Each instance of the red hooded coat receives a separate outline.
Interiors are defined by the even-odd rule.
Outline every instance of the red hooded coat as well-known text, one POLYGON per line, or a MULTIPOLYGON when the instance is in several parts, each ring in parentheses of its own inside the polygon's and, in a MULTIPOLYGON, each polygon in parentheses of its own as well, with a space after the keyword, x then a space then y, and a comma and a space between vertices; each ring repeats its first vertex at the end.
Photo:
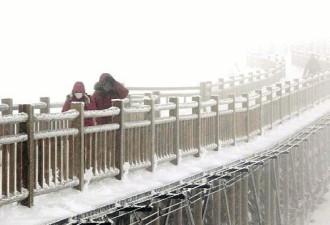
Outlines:
MULTIPOLYGON (((95 84, 94 88, 95 90, 93 94, 93 100, 95 103, 97 109, 100 110, 106 109, 111 107, 112 105, 112 99, 122 99, 126 98, 129 92, 130 91, 123 86, 123 85, 118 82, 115 81, 110 74, 107 73, 103 73, 100 77, 98 82, 95 84), (114 86, 113 90, 107 91, 106 92, 103 88, 104 83, 109 79, 113 79, 114 84, 114 86)), ((101 118, 96 118, 97 125, 98 124, 107 124, 111 122, 111 117, 99 117, 101 118)))
MULTIPOLYGON (((78 81, 74 85, 71 94, 67 95, 67 98, 63 106, 62 111, 63 112, 70 110, 71 102, 84 102, 85 106, 84 105, 84 110, 96 110, 96 107, 93 101, 91 96, 86 94, 85 92, 85 88, 83 83, 78 81), (77 99, 74 94, 77 93, 82 93, 84 94, 82 98, 78 99, 77 99)), ((87 118, 85 119, 84 120, 84 125, 87 126, 91 126, 95 125, 93 118, 87 118)))

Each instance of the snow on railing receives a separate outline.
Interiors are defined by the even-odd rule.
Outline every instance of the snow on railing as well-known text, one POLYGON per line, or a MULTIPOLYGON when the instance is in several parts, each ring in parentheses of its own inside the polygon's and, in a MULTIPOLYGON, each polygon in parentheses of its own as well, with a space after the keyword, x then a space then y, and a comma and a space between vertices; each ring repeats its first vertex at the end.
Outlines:
POLYGON ((84 117, 87 118, 93 118, 109 116, 114 116, 119 115, 120 111, 120 109, 116 107, 110 107, 110 108, 102 110, 85 110, 84 113, 84 117))
POLYGON ((0 111, 4 111, 9 109, 9 106, 6 104, 0 104, 0 111))
POLYGON ((187 103, 179 103, 179 109, 183 109, 194 108, 198 107, 198 103, 194 101, 187 103))
POLYGON ((45 121, 49 121, 66 120, 72 120, 78 117, 79 116, 79 112, 73 109, 70 110, 65 112, 59 113, 45 113, 34 115, 34 118, 35 122, 45 121))
POLYGON ((124 112, 129 114, 136 113, 145 113, 150 111, 151 107, 147 105, 142 105, 144 106, 136 107, 132 107, 124 108, 124 112))
POLYGON ((28 140, 28 136, 25 134, 14 134, 16 135, 12 135, 0 136, 0 145, 12 144, 17 143, 23 142, 27 140, 28 140))
POLYGON ((118 130, 120 127, 120 125, 115 123, 111 124, 100 125, 90 126, 84 127, 84 134, 97 133, 103 132, 105 131, 109 131, 118 130))
POLYGON ((158 111, 167 110, 171 110, 176 108, 176 104, 172 103, 169 103, 165 104, 156 104, 155 106, 155 110, 158 111))
POLYGON ((79 132, 78 129, 71 128, 67 128, 67 129, 47 130, 37 132, 34 134, 34 138, 35 140, 42 139, 47 139, 55 137, 72 136, 70 135, 74 136, 78 135, 79 132))
POLYGON ((19 114, 7 115, 0 116, 0 125, 5 124, 17 124, 22 122, 26 122, 28 118, 28 115, 25 113, 17 113, 19 114))

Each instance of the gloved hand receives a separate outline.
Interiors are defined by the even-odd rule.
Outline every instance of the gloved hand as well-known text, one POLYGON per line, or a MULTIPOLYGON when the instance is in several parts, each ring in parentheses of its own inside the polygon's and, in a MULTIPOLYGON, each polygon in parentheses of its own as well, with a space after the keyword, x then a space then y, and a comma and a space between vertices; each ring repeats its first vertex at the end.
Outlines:
POLYGON ((87 107, 88 103, 89 105, 91 101, 90 100, 89 96, 86 94, 84 94, 84 102, 87 107))

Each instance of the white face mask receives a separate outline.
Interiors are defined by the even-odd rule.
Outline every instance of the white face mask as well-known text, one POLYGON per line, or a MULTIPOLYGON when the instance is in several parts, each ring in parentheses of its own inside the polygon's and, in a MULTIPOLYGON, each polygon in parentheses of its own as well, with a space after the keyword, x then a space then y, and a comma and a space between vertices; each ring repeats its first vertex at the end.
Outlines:
POLYGON ((74 94, 77 99, 81 99, 83 97, 83 93, 74 93, 74 94))

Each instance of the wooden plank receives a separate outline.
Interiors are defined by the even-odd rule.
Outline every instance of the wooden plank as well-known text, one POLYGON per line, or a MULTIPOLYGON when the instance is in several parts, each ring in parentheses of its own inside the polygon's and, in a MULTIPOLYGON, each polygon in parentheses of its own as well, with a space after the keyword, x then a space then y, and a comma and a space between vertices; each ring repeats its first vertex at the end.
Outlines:
POLYGON ((29 194, 27 198, 21 202, 23 203, 21 204, 28 206, 28 207, 32 207, 34 203, 34 197, 35 177, 34 172, 35 172, 34 168, 35 164, 34 141, 34 116, 33 107, 30 105, 20 105, 19 108, 19 112, 23 112, 27 114, 28 118, 27 122, 19 124, 19 131, 28 135, 28 139, 23 145, 22 158, 23 156, 23 175, 22 175, 24 187, 28 190, 29 194))

